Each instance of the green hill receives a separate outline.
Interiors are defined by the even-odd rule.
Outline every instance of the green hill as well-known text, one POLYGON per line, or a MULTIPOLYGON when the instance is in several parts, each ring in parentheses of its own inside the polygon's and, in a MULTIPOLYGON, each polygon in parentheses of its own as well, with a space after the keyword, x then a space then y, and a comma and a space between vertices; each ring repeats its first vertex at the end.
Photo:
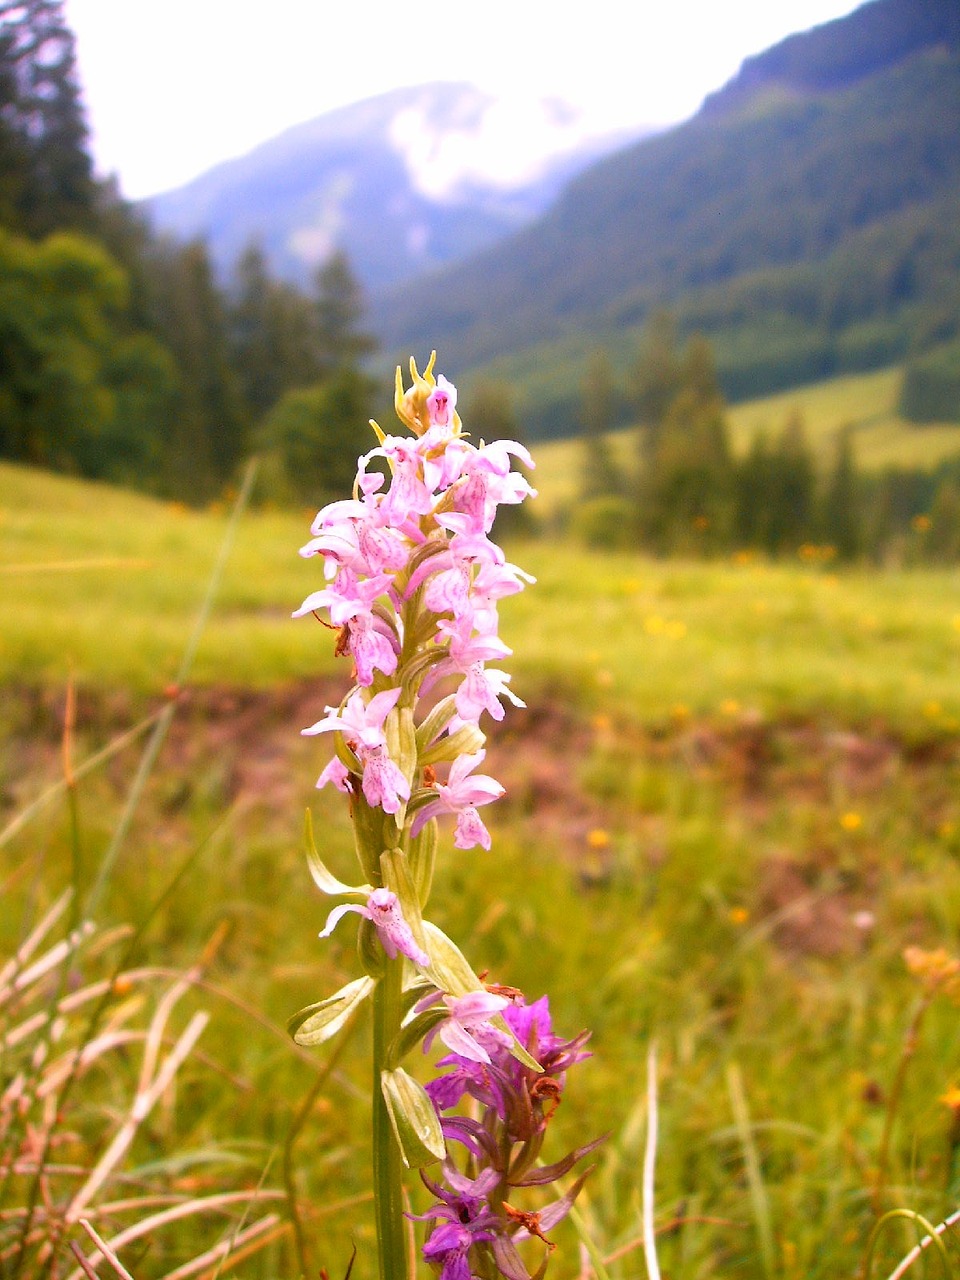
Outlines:
MULTIPOLYGON (((943 461, 960 456, 960 423, 934 422, 917 431, 897 410, 903 373, 898 367, 868 373, 845 375, 732 405, 728 414, 731 443, 735 453, 742 457, 759 431, 773 438, 794 415, 803 420, 805 435, 823 471, 832 464, 840 430, 851 429, 857 465, 870 473, 893 467, 931 471, 943 461)), ((537 511, 546 520, 577 499, 581 486, 584 462, 581 438, 539 443, 535 452, 537 467, 535 481, 539 495, 537 511)), ((639 449, 637 428, 626 428, 610 433, 608 439, 617 461, 630 473, 635 467, 639 449)))
POLYGON ((483 370, 516 383, 531 437, 570 433, 575 423, 576 388, 587 353, 598 344, 635 350, 636 330, 656 307, 670 306, 683 333, 700 328, 714 340, 726 392, 740 399, 846 371, 879 368, 955 336, 960 320, 960 11, 952 0, 874 0, 848 17, 788 40, 751 62, 688 123, 609 157, 574 181, 544 218, 509 241, 394 294, 380 305, 378 328, 391 350, 424 351, 442 340, 446 368, 483 370))

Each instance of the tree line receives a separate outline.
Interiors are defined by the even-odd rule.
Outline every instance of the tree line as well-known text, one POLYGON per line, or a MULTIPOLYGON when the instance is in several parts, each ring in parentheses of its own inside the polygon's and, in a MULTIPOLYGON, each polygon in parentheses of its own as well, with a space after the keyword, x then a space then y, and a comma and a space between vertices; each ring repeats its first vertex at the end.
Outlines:
POLYGON ((715 555, 754 550, 773 557, 798 555, 811 561, 952 562, 960 559, 960 455, 930 470, 895 468, 870 474, 857 466, 851 429, 840 430, 829 466, 821 466, 806 436, 802 416, 793 413, 774 434, 758 433, 742 457, 734 452, 711 344, 699 334, 680 345, 672 316, 659 311, 647 327, 627 394, 615 384, 610 361, 602 350, 594 354, 582 386, 583 443, 579 501, 571 516, 572 530, 593 546, 642 547, 656 554, 715 555), (623 409, 624 398, 640 426, 638 451, 627 461, 606 433, 623 409))
POLYGON ((251 244, 226 282, 217 279, 204 241, 181 243, 157 235, 112 184, 94 177, 76 74, 74 38, 64 18, 62 0, 0 0, 0 457, 137 487, 194 502, 206 501, 234 482, 242 458, 255 449, 268 455, 268 487, 280 497, 317 500, 342 488, 342 477, 322 471, 327 461, 344 453, 343 434, 369 417, 374 387, 360 365, 375 344, 362 330, 363 297, 346 257, 337 253, 319 268, 308 292, 272 277, 261 248, 251 244))

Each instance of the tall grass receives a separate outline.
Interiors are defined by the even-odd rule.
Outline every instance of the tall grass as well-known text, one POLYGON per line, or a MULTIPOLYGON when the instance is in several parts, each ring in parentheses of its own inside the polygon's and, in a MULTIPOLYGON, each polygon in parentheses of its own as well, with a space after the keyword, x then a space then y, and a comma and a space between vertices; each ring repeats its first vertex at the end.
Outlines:
MULTIPOLYGON (((913 1008, 926 994, 902 958, 907 946, 960 951, 960 706, 953 681, 960 609, 952 574, 831 575, 815 568, 666 564, 531 545, 515 555, 541 579, 529 596, 505 603, 503 632, 516 651, 516 687, 530 704, 490 745, 489 770, 509 785, 490 855, 446 853, 438 869, 439 921, 492 976, 538 994, 548 983, 558 1029, 594 1028, 593 1053, 553 1122, 571 1136, 605 1128, 611 1135, 573 1223, 563 1225, 550 1274, 629 1280, 643 1271, 648 1045, 658 1044, 654 1241, 665 1277, 831 1277, 858 1272, 879 1213, 903 1209, 874 1240, 872 1275, 890 1275, 931 1227, 951 1219, 960 1195, 960 1122, 950 1089, 960 1085, 960 1030, 949 998, 930 999, 905 1060, 913 1008)), ((226 524, 226 513, 187 513, 124 495, 3 469, 3 565, 48 565, 4 576, 2 635, 0 946, 22 983, 5 1004, 3 1079, 54 1071, 84 1039, 96 1001, 103 1040, 51 1130, 30 1126, 62 1108, 39 1109, 7 1130, 2 1249, 31 1234, 20 1273, 32 1276, 45 1230, 96 1260, 84 1215, 138 1280, 169 1274, 200 1256, 210 1276, 226 1264, 210 1253, 263 1223, 262 1251, 242 1258, 240 1273, 251 1278, 344 1273, 356 1243, 355 1278, 373 1275, 362 1021, 337 1058, 298 1051, 279 1030, 289 1013, 339 985, 355 971, 348 932, 317 944, 326 904, 313 897, 300 846, 303 806, 310 804, 325 861, 347 875, 352 832, 339 806, 311 788, 323 761, 296 733, 331 698, 329 636, 285 615, 316 582, 294 553, 303 523, 271 512, 245 516, 185 693, 171 691, 226 524), (68 913, 93 882, 123 815, 157 714, 174 708, 91 922, 68 913), (70 668, 79 688, 68 785, 60 745, 70 668), (231 1196, 229 1221, 171 1216, 177 1206, 231 1196), (39 1134, 50 1171, 42 1185, 23 1148, 39 1134), (68 1224, 66 1211, 99 1167, 109 1171, 68 1224), (124 1129, 137 1096, 153 1102, 132 1133, 124 1129), (50 970, 23 980, 42 955, 59 947, 50 970), (169 1210, 147 1237, 123 1234, 169 1210)), ((932 1273, 938 1263, 929 1244, 909 1264, 932 1273)), ((954 1230, 937 1236, 957 1272, 954 1230)), ((61 1250, 59 1275, 81 1266, 61 1250)))
MULTIPOLYGON (((954 730, 960 722, 955 666, 960 650, 960 586, 953 570, 833 573, 816 566, 771 565, 755 560, 733 563, 658 562, 637 555, 597 556, 562 545, 535 544, 516 553, 540 579, 536 591, 503 603, 504 623, 528 689, 558 689, 592 709, 620 709, 632 719, 653 723, 689 714, 726 717, 743 711, 768 716, 833 714, 858 723, 877 715, 906 731, 954 730)), ((0 684, 62 685, 71 670, 80 689, 108 691, 118 708, 175 693, 181 656, 226 526, 226 514, 190 512, 106 489, 0 466, 0 571, 5 607, 0 618, 0 684)), ((317 584, 317 566, 296 557, 307 519, 262 511, 244 518, 224 574, 216 609, 196 649, 192 681, 260 688, 332 674, 337 664, 317 625, 290 622, 289 611, 317 584)))

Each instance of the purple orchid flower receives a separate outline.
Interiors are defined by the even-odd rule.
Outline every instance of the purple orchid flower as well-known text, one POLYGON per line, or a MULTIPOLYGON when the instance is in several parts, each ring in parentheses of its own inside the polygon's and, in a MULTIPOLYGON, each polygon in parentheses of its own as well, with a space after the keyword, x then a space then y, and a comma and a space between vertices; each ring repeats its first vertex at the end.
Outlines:
MULTIPOLYGON (((387 717, 399 699, 402 690, 396 688, 381 692, 366 702, 359 691, 349 698, 342 712, 328 706, 328 716, 301 732, 305 735, 313 735, 329 731, 337 731, 343 734, 362 767, 362 788, 365 799, 372 807, 381 806, 386 813, 397 814, 403 802, 410 798, 410 784, 387 752, 383 727, 387 717)), ((328 766, 321 778, 323 783, 331 781, 342 790, 347 790, 346 778, 328 766)))
POLYGON ((488 445, 483 445, 464 461, 461 474, 467 479, 456 496, 456 510, 467 515, 473 530, 489 533, 493 525, 499 505, 520 503, 527 497, 536 496, 536 492, 521 474, 510 471, 509 454, 514 453, 529 468, 534 464, 526 448, 512 441, 495 441, 488 445))
POLYGON ((381 618, 369 611, 357 611, 348 624, 349 640, 349 649, 354 658, 357 682, 367 688, 373 683, 375 669, 386 675, 392 675, 397 668, 400 645, 395 633, 381 618))
POLYGON ((465 1177, 448 1160, 443 1163, 443 1175, 451 1187, 444 1187, 421 1173, 422 1180, 440 1202, 423 1214, 408 1214, 412 1220, 442 1222, 433 1231, 423 1246, 423 1256, 429 1262, 441 1267, 440 1280, 470 1280, 472 1273, 468 1259, 469 1250, 474 1244, 493 1241, 502 1229, 502 1224, 490 1209, 487 1198, 498 1182, 498 1175, 490 1168, 472 1180, 465 1177))
POLYGON ((338 790, 350 795, 350 787, 348 783, 350 773, 337 756, 334 756, 317 779, 316 788, 321 789, 330 783, 338 790))
POLYGON ((422 535, 413 523, 392 519, 392 513, 386 509, 384 496, 376 492, 382 484, 382 476, 361 473, 357 481, 364 494, 363 500, 344 500, 330 504, 319 512, 311 527, 313 538, 301 548, 300 556, 322 555, 329 570, 330 562, 367 575, 403 568, 410 554, 411 542, 422 540, 422 535))
POLYGON ((378 516, 395 527, 400 526, 406 527, 411 523, 410 516, 430 514, 436 498, 422 478, 422 463, 418 449, 418 441, 407 437, 387 436, 379 447, 368 452, 361 460, 361 474, 365 474, 365 468, 374 457, 382 457, 388 460, 393 472, 390 488, 380 503, 378 516))
POLYGON ((481 662, 475 662, 470 667, 456 693, 455 700, 458 715, 463 722, 476 724, 485 709, 495 721, 501 721, 505 714, 499 699, 505 697, 516 706, 525 707, 525 703, 507 687, 511 678, 509 674, 497 669, 485 669, 481 662))
POLYGON ((359 612, 368 610, 375 600, 387 591, 392 580, 387 574, 378 574, 363 581, 359 579, 355 571, 344 567, 337 574, 331 586, 311 593, 293 613, 292 617, 300 617, 324 608, 328 608, 331 623, 340 627, 359 612))
POLYGON ((569 1041, 553 1033, 548 997, 544 995, 529 1005, 522 999, 514 1001, 504 1015, 505 1019, 517 1038, 540 1063, 547 1074, 557 1078, 569 1067, 591 1056, 583 1047, 588 1037, 588 1033, 582 1033, 569 1041))

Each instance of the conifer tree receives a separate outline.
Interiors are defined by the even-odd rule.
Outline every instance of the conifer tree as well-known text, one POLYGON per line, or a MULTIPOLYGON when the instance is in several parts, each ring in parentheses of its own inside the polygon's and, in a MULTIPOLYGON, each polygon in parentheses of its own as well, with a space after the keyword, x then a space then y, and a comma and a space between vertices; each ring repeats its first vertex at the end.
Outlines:
POLYGON ((177 404, 166 454, 167 486, 172 491, 194 501, 212 496, 230 479, 246 448, 244 415, 237 376, 230 357, 225 300, 216 285, 206 246, 201 240, 179 246, 166 244, 161 253, 158 273, 160 325, 175 360, 178 377, 177 404))
POLYGON ((325 376, 342 367, 354 367, 376 349, 376 340, 360 328, 365 307, 362 289, 351 267, 346 252, 336 251, 318 270, 315 277, 315 308, 317 320, 317 349, 320 377, 325 376))
POLYGON ((490 441, 498 439, 509 439, 523 441, 524 433, 514 411, 510 389, 505 383, 484 379, 477 382, 469 393, 466 414, 471 423, 473 434, 479 439, 490 441))
POLYGON ((709 343, 698 335, 691 340, 676 366, 677 390, 669 404, 658 432, 656 451, 648 460, 641 517, 652 542, 662 551, 677 550, 686 551, 715 550, 729 543, 733 514, 733 471, 724 404, 709 343))
POLYGON ((350 485, 358 450, 357 425, 370 417, 375 385, 361 367, 361 359, 375 348, 375 341, 362 330, 363 295, 345 254, 337 252, 316 272, 314 297, 306 299, 290 286, 269 281, 260 250, 249 250, 241 264, 241 293, 234 311, 235 338, 239 340, 250 404, 264 414, 254 433, 257 445, 268 454, 263 487, 279 500, 311 501, 335 494, 350 485))
POLYGON ((671 313, 659 309, 651 316, 646 328, 631 380, 632 400, 637 419, 643 429, 641 440, 644 463, 656 453, 660 432, 670 406, 680 389, 682 380, 675 325, 671 313))
POLYGON ((680 361, 673 318, 666 310, 658 310, 652 314, 646 326, 630 381, 630 394, 633 408, 640 427, 638 469, 638 526, 648 540, 661 542, 665 536, 661 514, 658 509, 664 490, 663 477, 658 474, 658 469, 665 460, 662 437, 667 414, 680 389, 680 361))
POLYGON ((56 229, 90 230, 94 227, 96 192, 87 145, 87 133, 76 75, 74 38, 64 18, 62 0, 0 0, 0 158, 4 162, 0 210, 10 228, 38 238, 56 229))
POLYGON ((734 484, 733 536, 737 546, 756 548, 766 545, 771 466, 769 442, 765 431, 761 430, 753 435, 747 455, 735 466, 734 484))
POLYGON ((322 360, 319 348, 318 323, 311 301, 293 286, 270 278, 264 253, 259 245, 251 244, 237 263, 235 286, 229 314, 233 358, 251 422, 258 423, 286 391, 314 383, 321 375, 322 360))
POLYGON ((764 534, 765 548, 773 555, 794 551, 813 535, 816 474, 813 458, 806 442, 805 426, 800 413, 793 413, 788 419, 769 457, 769 467, 765 498, 766 514, 764 534))
POLYGON ((677 376, 680 387, 700 405, 722 406, 724 398, 720 385, 712 345, 702 333, 694 333, 689 339, 678 366, 677 376))
POLYGON ((861 552, 864 533, 859 490, 854 459, 851 427, 845 427, 838 433, 835 460, 829 477, 823 501, 822 530, 825 541, 835 548, 838 557, 843 560, 852 560, 861 552))
POLYGON ((599 349, 593 353, 581 386, 581 423, 583 430, 584 465, 582 474, 581 497, 588 499, 617 494, 623 487, 606 435, 612 425, 615 412, 616 392, 610 360, 603 350, 599 349))
POLYGON ((332 375, 308 387, 289 390, 267 414, 256 433, 256 443, 268 456, 266 485, 272 499, 313 503, 334 498, 352 485, 356 469, 356 457, 366 438, 360 426, 369 414, 370 381, 355 368, 345 367, 332 375))

